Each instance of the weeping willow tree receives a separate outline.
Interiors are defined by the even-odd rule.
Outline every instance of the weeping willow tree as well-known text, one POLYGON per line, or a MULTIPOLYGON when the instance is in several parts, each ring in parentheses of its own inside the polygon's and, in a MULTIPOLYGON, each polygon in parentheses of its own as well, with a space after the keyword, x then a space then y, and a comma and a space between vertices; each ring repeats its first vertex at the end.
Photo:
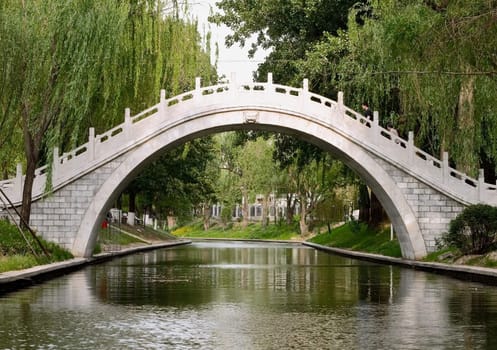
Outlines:
POLYGON ((479 167, 485 168, 487 181, 495 180, 497 153, 497 60, 495 53, 497 42, 497 2, 484 0, 466 1, 418 0, 401 1, 395 0, 376 0, 351 9, 347 30, 336 35, 326 35, 307 54, 306 58, 299 62, 300 73, 311 77, 311 81, 319 83, 323 76, 328 77, 324 87, 328 87, 332 96, 336 88, 345 91, 348 105, 359 107, 364 99, 380 112, 381 122, 393 121, 397 128, 405 133, 409 130, 414 130, 418 145, 433 154, 441 154, 445 151, 449 152, 451 164, 460 170, 475 176, 479 167))
MULTIPOLYGON (((177 8, 177 2, 168 3, 158 0, 130 0, 126 1, 104 0, 97 1, 89 0, 34 0, 30 1, 4 0, 0 6, 0 46, 2 50, 0 102, 2 114, 1 124, 13 127, 18 126, 23 139, 26 173, 21 214, 25 221, 29 222, 33 181, 36 167, 50 159, 50 151, 55 145, 66 151, 87 137, 85 132, 89 126, 96 126, 97 132, 122 121, 124 108, 129 107, 138 111, 156 102, 159 89, 172 81, 179 79, 183 82, 193 74, 192 62, 202 62, 196 72, 210 79, 214 73, 209 63, 209 56, 202 51, 195 23, 185 23, 176 16, 165 16, 165 8, 177 8), (180 50, 173 54, 170 50, 180 50)), ((8 149, 1 148, 4 155, 8 149)))

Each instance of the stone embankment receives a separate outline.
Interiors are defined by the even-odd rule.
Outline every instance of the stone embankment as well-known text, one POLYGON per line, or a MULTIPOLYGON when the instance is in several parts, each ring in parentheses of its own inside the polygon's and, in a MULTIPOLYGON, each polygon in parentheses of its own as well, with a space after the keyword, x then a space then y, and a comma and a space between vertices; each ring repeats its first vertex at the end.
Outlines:
POLYGON ((147 245, 136 246, 129 248, 124 248, 118 251, 100 253, 89 258, 77 258, 45 265, 41 265, 22 270, 0 273, 0 294, 39 283, 54 277, 63 275, 81 268, 88 265, 110 260, 119 256, 123 256, 145 251, 172 247, 181 245, 190 244, 191 240, 179 240, 171 242, 157 243, 147 245))
POLYGON ((489 284, 497 285, 497 269, 483 267, 441 263, 417 261, 391 257, 376 254, 360 252, 337 248, 330 247, 308 242, 303 242, 304 245, 323 251, 339 255, 378 263, 396 265, 423 271, 446 275, 464 280, 473 281, 489 284))
MULTIPOLYGON (((189 244, 193 241, 187 240, 178 240, 178 241, 139 246, 123 249, 118 251, 101 253, 90 258, 76 258, 61 262, 38 266, 23 270, 0 273, 0 295, 14 290, 36 284, 54 277, 66 274, 88 265, 102 262, 110 260, 116 257, 123 256, 150 250, 172 247, 182 245, 189 244)), ((303 245, 319 250, 356 259, 369 261, 377 263, 396 265, 423 271, 446 275, 460 279, 497 285, 497 269, 473 266, 444 264, 445 263, 425 262, 396 258, 375 254, 352 251, 344 249, 330 247, 303 241, 303 245)))

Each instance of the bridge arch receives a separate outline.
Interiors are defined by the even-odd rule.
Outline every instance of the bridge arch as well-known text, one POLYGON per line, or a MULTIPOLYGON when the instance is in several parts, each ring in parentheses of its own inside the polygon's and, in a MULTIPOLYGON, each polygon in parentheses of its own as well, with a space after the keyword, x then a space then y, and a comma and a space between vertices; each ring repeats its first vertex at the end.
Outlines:
POLYGON ((377 196, 391 219, 399 240, 404 258, 415 259, 426 256, 426 247, 414 213, 391 177, 379 163, 369 153, 340 134, 332 131, 311 117, 297 113, 267 108, 227 108, 219 110, 208 110, 186 118, 172 128, 166 130, 147 142, 129 151, 125 158, 99 189, 84 216, 72 249, 76 255, 86 256, 91 255, 101 220, 124 187, 145 164, 157 154, 189 140, 217 132, 241 129, 256 129, 291 134, 310 142, 333 154, 358 173, 377 196))
MULTIPOLYGON (((412 132, 406 141, 384 129, 378 123, 378 115, 371 121, 344 105, 342 94, 334 101, 308 91, 308 81, 304 80, 302 88, 273 84, 270 73, 266 83, 237 83, 234 74, 229 82, 203 88, 197 77, 194 90, 167 99, 163 90, 159 103, 133 116, 127 108, 123 123, 99 135, 90 127, 88 142, 62 155, 55 148, 51 173, 53 189, 51 196, 45 196, 45 184, 49 175, 46 165, 36 170, 33 188, 33 204, 30 224, 45 238, 72 250, 76 256, 89 256, 96 239, 97 229, 111 203, 140 169, 156 155, 165 150, 193 138, 217 132, 239 129, 257 129, 289 133, 311 142, 332 153, 357 172, 376 194, 389 216, 397 233, 404 258, 417 259, 435 248, 436 238, 446 231, 451 220, 468 204, 483 203, 497 206, 497 185, 485 183, 482 170, 478 179, 474 179, 450 167, 447 152, 440 160, 415 147, 412 132)), ((23 170, 18 166, 17 176, 12 179, 0 181, 0 186, 16 207, 22 202, 23 170)))

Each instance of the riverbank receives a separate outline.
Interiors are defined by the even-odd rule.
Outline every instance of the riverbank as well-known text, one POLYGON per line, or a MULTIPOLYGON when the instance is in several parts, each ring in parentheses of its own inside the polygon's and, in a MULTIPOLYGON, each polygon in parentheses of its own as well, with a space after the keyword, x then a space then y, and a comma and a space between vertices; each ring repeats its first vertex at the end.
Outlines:
POLYGON ((311 247, 318 250, 347 257, 383 264, 397 265, 422 271, 446 275, 462 280, 479 282, 488 284, 497 285, 497 269, 477 266, 460 265, 432 262, 409 260, 377 254, 361 252, 338 248, 330 247, 310 242, 303 242, 303 245, 311 247))
MULTIPOLYGON (((387 230, 374 231, 359 227, 355 231, 347 224, 333 229, 332 233, 324 233, 315 236, 308 241, 302 242, 302 237, 290 227, 284 227, 283 233, 279 235, 276 225, 269 229, 253 224, 245 231, 238 228, 234 231, 218 227, 214 228, 215 235, 209 235, 210 231, 204 231, 199 229, 183 228, 179 230, 186 234, 196 232, 187 239, 183 239, 167 241, 155 241, 156 237, 153 232, 146 233, 140 228, 135 228, 133 232, 141 237, 133 237, 136 241, 127 246, 111 244, 107 238, 102 241, 103 252, 96 254, 90 258, 76 258, 64 261, 41 265, 21 270, 0 273, 0 293, 32 285, 57 276, 69 273, 90 264, 103 262, 117 257, 154 249, 166 248, 190 243, 199 240, 219 240, 285 243, 298 243, 319 250, 348 257, 380 263, 397 265, 429 272, 447 275, 462 279, 497 285, 497 269, 479 266, 462 265, 430 261, 417 261, 405 260, 400 257, 400 249, 396 240, 391 241, 387 230), (144 242, 144 237, 155 240, 144 242), (369 249, 369 253, 357 250, 369 249)), ((129 228, 119 227, 109 236, 120 241, 119 235, 124 234, 130 237, 134 235, 129 228)), ((175 238, 168 235, 169 239, 175 238)))
POLYGON ((190 240, 178 240, 174 241, 149 244, 124 248, 118 251, 100 253, 88 258, 75 258, 59 262, 42 265, 38 265, 27 269, 11 271, 0 273, 0 294, 1 294, 42 282, 48 279, 63 275, 82 268, 88 265, 99 263, 123 256, 151 250, 173 247, 192 243, 190 240))
POLYGON ((308 239, 307 241, 313 243, 336 248, 341 248, 350 250, 383 255, 385 256, 401 258, 402 256, 400 245, 395 235, 391 236, 390 225, 386 225, 379 228, 371 228, 366 224, 353 221, 341 225, 332 229, 330 233, 322 233, 308 239))
POLYGON ((283 223, 279 224, 270 224, 264 227, 259 223, 249 223, 247 227, 242 227, 240 223, 231 223, 225 226, 214 222, 209 230, 204 230, 203 223, 198 221, 191 224, 183 226, 171 232, 174 236, 191 239, 194 238, 207 238, 232 239, 255 240, 278 240, 285 241, 289 240, 294 241, 302 241, 303 239, 297 231, 295 225, 288 225, 283 223))
MULTIPOLYGON (((391 239, 389 226, 374 230, 365 225, 354 222, 333 228, 331 233, 322 233, 309 238, 306 242, 293 228, 293 234, 291 227, 285 227, 284 239, 273 239, 274 242, 301 242, 305 245, 320 250, 349 257, 380 263, 397 265, 429 272, 447 275, 464 280, 470 280, 497 285, 497 269, 485 266, 454 263, 446 261, 432 261, 441 259, 437 255, 429 256, 426 260, 420 261, 406 260, 402 258, 400 246, 395 236, 391 239)), ((256 241, 261 240, 267 241, 267 238, 258 238, 267 236, 278 237, 276 225, 266 233, 258 224, 250 224, 249 229, 245 231, 239 227, 232 229, 221 228, 217 226, 210 230, 205 231, 198 225, 184 227, 175 232, 181 232, 193 240, 204 239, 219 239, 256 241), (189 233, 193 233, 190 237, 189 233)), ((456 261, 469 262, 465 259, 456 261)))

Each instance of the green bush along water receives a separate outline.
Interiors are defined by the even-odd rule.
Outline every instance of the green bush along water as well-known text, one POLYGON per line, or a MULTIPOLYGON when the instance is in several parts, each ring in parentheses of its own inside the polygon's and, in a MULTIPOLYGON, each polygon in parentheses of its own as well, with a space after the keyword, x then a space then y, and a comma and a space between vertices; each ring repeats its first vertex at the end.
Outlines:
POLYGON ((73 257, 71 253, 57 245, 53 243, 44 241, 42 238, 38 237, 46 249, 50 253, 50 257, 45 256, 38 244, 28 231, 24 233, 29 243, 28 245, 16 227, 4 220, 0 220, 0 272, 24 269, 39 265, 70 259, 73 257), (34 250, 37 256, 36 257, 29 246, 30 245, 34 250))
POLYGON ((229 224, 225 227, 218 225, 213 225, 208 231, 204 230, 201 222, 197 222, 192 224, 181 227, 171 232, 174 235, 178 237, 201 238, 217 238, 240 239, 256 239, 279 240, 302 240, 294 225, 278 224, 270 224, 264 227, 258 223, 251 223, 245 228, 238 225, 229 224))
MULTIPOLYGON (((382 229, 377 229, 369 228, 366 224, 362 224, 355 222, 350 222, 336 228, 331 233, 321 233, 309 239, 309 242, 317 243, 322 245, 373 253, 396 257, 401 257, 400 245, 395 237, 391 242, 390 237, 390 230, 389 226, 382 229)), ((235 225, 230 225, 224 228, 217 225, 206 231, 203 228, 202 223, 197 222, 177 229, 172 232, 175 236, 194 238, 219 238, 242 239, 261 239, 284 240, 303 240, 294 225, 285 225, 271 224, 264 228, 260 224, 256 223, 249 224, 246 228, 235 225)))
MULTIPOLYGON (((50 257, 44 256, 42 251, 29 233, 25 234, 31 245, 35 249, 37 256, 34 256, 31 250, 15 226, 0 219, 0 272, 22 269, 72 258, 71 253, 55 244, 40 239, 50 253, 50 257)), ((309 239, 310 242, 330 246, 397 257, 401 257, 400 247, 397 240, 390 241, 389 227, 379 230, 371 229, 367 225, 351 222, 336 228, 330 233, 321 233, 309 239)), ((257 223, 251 223, 246 227, 230 224, 224 227, 220 225, 213 225, 211 229, 204 231, 201 221, 179 228, 171 232, 177 237, 202 238, 252 239, 271 240, 290 240, 301 241, 302 238, 295 225, 277 224, 271 224, 264 227, 257 223)), ((107 230, 100 231, 96 253, 101 250, 100 244, 110 244, 127 245, 140 242, 135 239, 116 230, 107 230)), ((152 240, 171 239, 161 235, 156 237, 146 237, 152 240)))
POLYGON ((352 221, 334 229, 329 233, 322 233, 308 240, 311 242, 328 246, 384 255, 394 257, 402 257, 400 246, 396 237, 390 241, 390 226, 379 229, 372 228, 365 224, 352 221))

